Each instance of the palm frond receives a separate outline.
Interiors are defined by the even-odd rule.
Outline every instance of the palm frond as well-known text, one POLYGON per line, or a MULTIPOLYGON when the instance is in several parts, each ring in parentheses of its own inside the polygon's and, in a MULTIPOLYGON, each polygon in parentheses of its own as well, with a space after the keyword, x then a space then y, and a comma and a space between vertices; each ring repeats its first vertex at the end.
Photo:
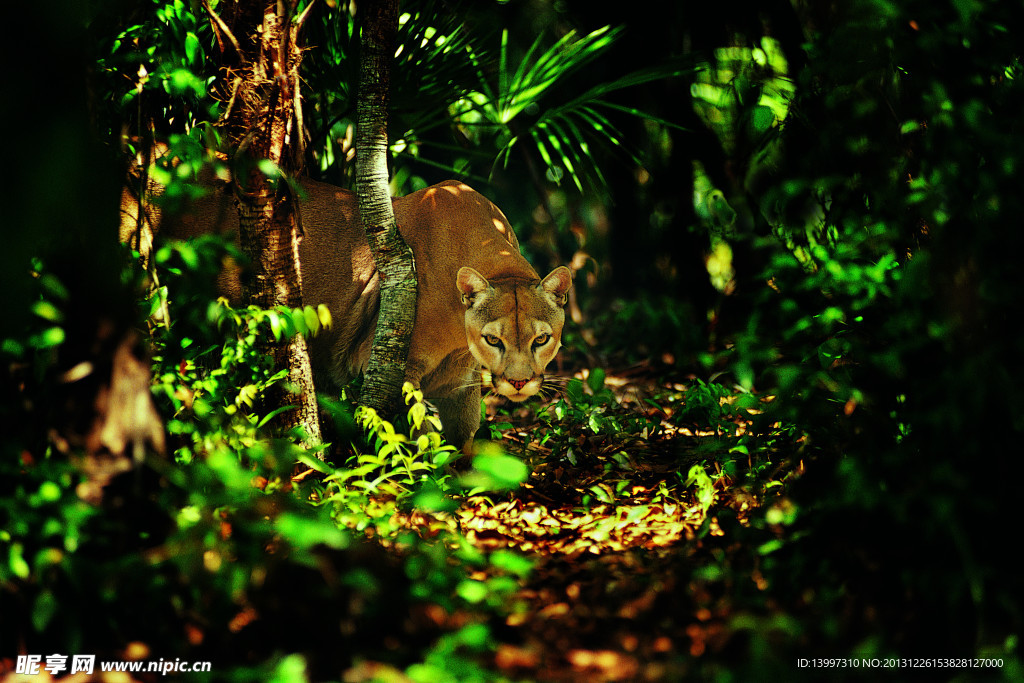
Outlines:
MULTIPOLYGON (((500 77, 499 108, 499 122, 505 124, 548 92, 558 83, 564 81, 603 53, 613 42, 621 30, 604 27, 578 39, 575 32, 570 32, 534 59, 534 54, 538 52, 543 36, 539 36, 531 45, 512 78, 500 77)), ((502 65, 500 73, 507 74, 507 31, 503 38, 500 60, 502 65)))
POLYGON ((429 2, 424 8, 405 13, 401 16, 396 38, 396 60, 392 75, 392 113, 403 121, 403 128, 414 129, 438 122, 437 112, 445 110, 451 102, 459 101, 476 81, 476 68, 464 58, 467 53, 476 51, 475 40, 451 13, 435 11, 429 2))
POLYGON ((570 31, 545 50, 542 35, 530 44, 514 70, 510 68, 511 50, 508 32, 503 32, 496 60, 496 79, 488 77, 495 69, 489 69, 485 54, 472 50, 468 56, 477 76, 476 97, 467 98, 455 123, 465 130, 498 132, 497 151, 491 170, 508 166, 513 146, 528 144, 546 165, 548 178, 557 183, 567 175, 580 192, 591 178, 599 186, 606 185, 596 154, 599 148, 615 148, 625 151, 635 163, 640 163, 635 153, 627 149, 624 138, 604 112, 617 112, 654 121, 661 125, 682 128, 671 122, 638 109, 610 102, 605 98, 623 89, 685 74, 694 70, 691 64, 676 63, 640 70, 594 86, 565 102, 544 108, 541 103, 554 101, 562 91, 571 91, 570 80, 588 65, 606 54, 620 34, 620 29, 605 27, 582 36, 570 31))

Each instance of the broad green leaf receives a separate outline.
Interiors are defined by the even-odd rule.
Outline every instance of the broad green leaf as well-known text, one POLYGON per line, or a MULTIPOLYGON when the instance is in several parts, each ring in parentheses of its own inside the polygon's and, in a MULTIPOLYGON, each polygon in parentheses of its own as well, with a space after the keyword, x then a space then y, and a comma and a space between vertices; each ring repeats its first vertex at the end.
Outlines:
POLYGON ((306 683, 310 680, 308 673, 306 659, 300 654, 290 654, 281 659, 274 670, 269 680, 269 683, 306 683))
POLYGON ((466 485, 484 490, 510 490, 518 487, 529 475, 529 468, 518 458, 505 454, 496 447, 492 447, 486 452, 477 455, 473 461, 473 471, 462 477, 462 482, 466 485))
POLYGON ((31 569, 23 556, 23 545, 20 543, 14 543, 10 545, 8 557, 8 565, 14 575, 21 579, 28 579, 31 573, 31 569))
POLYGON ((193 32, 189 31, 186 35, 185 44, 185 50, 187 62, 190 65, 196 65, 202 55, 202 49, 198 38, 193 32))
POLYGON ((315 335, 319 332, 320 326, 320 320, 316 309, 306 305, 302 310, 304 320, 310 334, 315 335))
POLYGON ((566 385, 566 395, 569 399, 570 403, 574 405, 581 403, 583 399, 583 385, 582 381, 576 378, 572 378, 566 385))
POLYGON ((326 305, 321 303, 316 307, 316 313, 320 323, 320 326, 324 328, 330 328, 332 323, 332 319, 330 311, 326 305))
POLYGON ((456 590, 457 594, 464 600, 472 604, 476 604, 484 601, 487 597, 489 592, 487 586, 482 582, 468 579, 462 581, 457 585, 456 590))
POLYGON ((527 577, 532 571, 534 563, 527 557, 518 553, 505 549, 499 549, 490 555, 489 562, 493 567, 504 570, 520 577, 527 577))
POLYGON ((420 402, 415 402, 410 408, 408 414, 409 420, 414 430, 418 430, 422 427, 424 419, 426 416, 426 407, 424 403, 420 402))
POLYGON ((35 336, 30 339, 30 345, 34 346, 41 349, 52 348, 58 346, 64 342, 65 337, 65 333, 63 329, 59 327, 52 327, 35 336))
POLYGON ((274 338, 278 341, 282 339, 283 327, 280 315, 275 311, 271 310, 266 312, 266 316, 271 328, 274 338))
POLYGON ((61 322, 63 316, 60 310, 50 302, 41 300, 33 303, 32 310, 36 315, 48 321, 56 323, 61 322))
POLYGON ((431 481, 422 487, 412 498, 412 504, 417 510, 421 510, 435 512, 451 512, 458 508, 456 501, 446 495, 439 489, 437 485, 431 481))
POLYGON ((340 550, 346 549, 351 544, 351 540, 347 532, 337 527, 334 523, 307 515, 286 512, 277 517, 273 525, 279 534, 289 542, 299 548, 308 549, 316 545, 321 544, 340 550))

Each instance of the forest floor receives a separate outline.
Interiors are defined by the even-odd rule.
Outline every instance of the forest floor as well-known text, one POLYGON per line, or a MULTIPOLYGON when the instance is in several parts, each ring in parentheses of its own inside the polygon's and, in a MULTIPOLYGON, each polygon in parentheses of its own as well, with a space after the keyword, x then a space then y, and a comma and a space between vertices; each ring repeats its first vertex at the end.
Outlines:
MULTIPOLYGON (((790 480, 802 473, 797 445, 781 426, 769 424, 761 411, 766 398, 687 378, 667 380, 663 368, 639 363, 616 372, 580 371, 546 402, 511 405, 488 400, 490 434, 509 454, 524 461, 531 473, 525 483, 510 492, 461 496, 455 510, 430 512, 387 501, 388 526, 413 531, 424 543, 418 552, 436 551, 458 583, 453 596, 449 585, 420 597, 406 620, 387 613, 383 621, 396 631, 365 659, 320 640, 301 640, 330 666, 349 656, 354 664, 341 674, 345 682, 480 681, 629 681, 730 680, 731 664, 754 651, 772 650, 773 638, 786 637, 788 615, 767 599, 762 570, 795 514, 785 494, 790 480), (475 626, 484 635, 473 644, 442 645, 475 626), (459 543, 486 560, 467 563, 459 543), (426 659, 403 670, 397 660, 418 662, 425 651, 426 659)), ((398 569, 380 581, 398 600, 402 550, 398 536, 380 539, 370 568, 398 569)), ((280 605, 305 629, 325 607, 306 597, 306 586, 296 585, 296 593, 280 605)), ((267 623, 275 620, 274 602, 262 616, 267 623)), ((271 629, 270 653, 282 634, 271 629)), ((24 680, 12 673, 8 678, 0 667, 0 681, 24 680)), ((134 679, 125 674, 118 681, 159 680, 153 676, 134 679)), ((42 673, 32 681, 56 680, 42 673)), ((255 616, 254 607, 239 614, 255 616)))
MULTIPOLYGON (((764 588, 757 557, 735 534, 750 525, 754 509, 774 506, 774 520, 786 516, 785 481, 798 473, 799 460, 759 453, 753 458, 737 447, 746 427, 741 411, 729 413, 711 429, 680 426, 663 400, 684 404, 687 385, 662 383, 643 366, 603 377, 604 400, 595 402, 604 421, 549 439, 550 432, 536 428, 534 411, 523 407, 518 415, 491 415, 492 422, 500 423, 505 448, 525 459, 533 471, 524 486, 504 497, 472 496, 452 515, 412 514, 406 524, 429 536, 440 527, 459 528, 469 542, 482 551, 513 550, 532 560, 533 568, 500 610, 504 616, 490 626, 499 641, 486 668, 518 681, 673 681, 695 673, 694 666, 705 654, 713 659, 746 646, 742 634, 773 616, 756 594, 764 588), (615 412, 639 414, 647 427, 618 430, 625 422, 615 412)), ((437 611, 437 625, 450 628, 465 618, 437 611)), ((483 568, 469 577, 483 583, 494 578, 483 568)), ((576 376, 586 386, 586 373, 576 376)))

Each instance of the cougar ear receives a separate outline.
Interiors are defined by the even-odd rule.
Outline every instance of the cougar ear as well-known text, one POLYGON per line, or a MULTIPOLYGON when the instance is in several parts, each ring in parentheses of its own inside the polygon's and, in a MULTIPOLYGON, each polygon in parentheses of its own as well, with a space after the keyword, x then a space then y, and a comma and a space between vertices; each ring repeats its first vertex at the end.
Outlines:
POLYGON ((539 288, 553 296, 559 305, 564 306, 567 301, 567 293, 572 285, 572 275, 570 270, 564 266, 559 266, 553 270, 542 280, 539 286, 539 288))
POLYGON ((481 274, 471 267, 461 267, 457 274, 456 281, 457 287, 462 295, 462 303, 468 306, 472 305, 475 297, 480 294, 487 291, 490 286, 487 280, 481 274))

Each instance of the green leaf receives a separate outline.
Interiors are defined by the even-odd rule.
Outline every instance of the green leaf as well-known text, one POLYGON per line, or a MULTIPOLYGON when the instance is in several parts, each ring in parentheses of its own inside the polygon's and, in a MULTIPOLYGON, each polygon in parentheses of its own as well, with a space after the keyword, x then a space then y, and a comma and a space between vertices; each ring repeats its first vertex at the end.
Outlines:
POLYGON ((59 309, 51 303, 47 301, 36 301, 32 306, 33 313, 42 318, 51 322, 58 323, 62 321, 63 315, 59 309))
POLYGON ((705 512, 709 509, 715 498, 715 492, 713 483, 701 464, 693 464, 689 470, 687 478, 684 484, 686 486, 696 485, 697 490, 696 493, 698 500, 705 512))
POLYGON ((587 378, 587 384, 595 394, 603 388, 606 376, 606 374, 604 370, 600 368, 593 368, 590 372, 587 378))
POLYGON ((319 544, 323 544, 329 547, 341 550, 348 548, 350 544, 350 539, 348 534, 331 522, 293 513, 287 512, 281 514, 275 521, 275 528, 281 536, 298 548, 307 549, 319 544))
POLYGON ((320 319, 317 310, 309 306, 305 306, 302 310, 302 314, 306 325, 310 334, 314 335, 317 334, 320 328, 320 319))
POLYGON ((576 378, 574 378, 568 382, 566 386, 566 395, 572 404, 579 404, 583 399, 583 385, 582 381, 576 378))
POLYGON ((281 316, 275 311, 266 311, 266 316, 271 328, 274 337, 277 341, 281 340, 284 329, 281 320, 281 316))
POLYGON ((55 483, 51 481, 47 481, 42 483, 38 492, 39 499, 44 502, 54 502, 60 499, 62 494, 61 488, 55 483))
POLYGON ((164 80, 165 88, 170 94, 178 96, 192 96, 198 98, 206 97, 206 85, 203 80, 199 78, 188 69, 180 68, 172 71, 170 75, 164 80))
POLYGON ((284 405, 286 406, 281 406, 272 411, 262 418, 256 425, 258 429, 263 427, 278 415, 291 410, 295 410, 297 407, 293 405, 284 405))
POLYGON ((269 680, 269 683, 305 683, 309 681, 309 677, 305 658, 300 654, 291 654, 284 657, 278 664, 269 680))
POLYGON ((464 600, 472 604, 476 604, 484 601, 487 597, 489 592, 487 586, 482 582, 468 579, 462 581, 457 585, 456 590, 457 594, 464 600))
POLYGON ((490 641, 490 629, 485 623, 472 623, 463 627, 454 635, 454 639, 466 647, 475 650, 481 650, 487 647, 490 641))
POLYGON ((615 502, 614 494, 603 484, 596 484, 588 488, 600 502, 607 504, 611 504, 615 502))
POLYGON ((252 473, 241 466, 238 459, 234 454, 222 449, 217 449, 208 454, 206 463, 210 470, 218 475, 220 479, 227 487, 245 492, 247 496, 252 490, 251 481, 252 473))
POLYGON ((14 575, 21 579, 28 579, 31 573, 31 569, 23 556, 23 545, 20 543, 13 543, 10 547, 8 558, 8 565, 14 575))
POLYGON ((420 490, 416 492, 412 498, 412 505, 417 509, 432 512, 449 512, 454 511, 457 507, 456 501, 445 495, 433 480, 428 480, 420 490))
POLYGON ((283 175, 280 168, 272 161, 267 159, 261 159, 257 165, 260 171, 269 179, 275 179, 280 177, 283 175))
POLYGON ((306 319, 305 314, 302 308, 289 309, 282 307, 281 319, 285 337, 290 338, 294 337, 297 333, 305 336, 309 336, 310 331, 306 323, 306 319))
POLYGON ((332 323, 332 317, 329 308, 324 304, 319 304, 316 309, 316 313, 321 327, 326 328, 330 328, 332 323))
POLYGON ((191 31, 186 34, 185 45, 185 50, 187 62, 190 65, 196 65, 197 62, 202 55, 202 49, 198 37, 191 31))
POLYGON ((774 112, 767 106, 759 105, 754 108, 751 118, 751 124, 756 135, 760 135, 765 133, 772 128, 776 120, 774 112))
POLYGON ((420 402, 417 402, 412 404, 408 412, 409 422, 414 430, 418 430, 422 427, 426 414, 426 405, 420 402))
POLYGON ((248 384, 239 388, 235 401, 236 405, 240 405, 244 404, 251 407, 258 392, 256 385, 248 384))
POLYGON ((34 603, 31 617, 33 628, 38 632, 44 631, 57 612, 58 602, 52 592, 48 590, 43 590, 37 597, 34 603))
POLYGON ((65 333, 63 329, 59 327, 52 327, 35 336, 30 339, 30 345, 34 346, 41 349, 53 348, 62 344, 65 338, 65 333))
POLYGON ((473 471, 461 478, 465 485, 493 491, 515 489, 529 477, 529 468, 518 458, 505 454, 496 446, 489 446, 485 451, 474 458, 473 465, 473 471))
POLYGON ((533 562, 525 556, 509 550, 504 549, 500 549, 492 553, 489 559, 491 565, 496 568, 504 570, 523 578, 527 577, 532 572, 533 566, 533 562))

